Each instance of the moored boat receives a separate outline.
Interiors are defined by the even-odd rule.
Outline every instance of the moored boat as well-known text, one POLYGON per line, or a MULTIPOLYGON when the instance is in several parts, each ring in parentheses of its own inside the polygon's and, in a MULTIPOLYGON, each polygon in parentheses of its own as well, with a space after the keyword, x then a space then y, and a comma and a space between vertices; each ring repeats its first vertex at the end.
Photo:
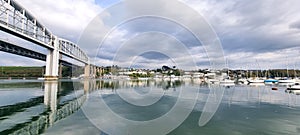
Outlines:
POLYGON ((263 81, 266 83, 277 83, 279 81, 275 79, 267 79, 263 81))
POLYGON ((293 79, 286 78, 282 78, 278 80, 278 83, 295 83, 295 80, 293 79))
POLYGON ((264 81, 265 80, 256 78, 254 79, 248 79, 247 81, 250 83, 264 83, 264 81))
POLYGON ((37 80, 44 80, 46 79, 42 77, 38 77, 40 78, 37 78, 37 80))
POLYGON ((226 79, 224 79, 219 82, 221 83, 233 83, 234 85, 234 80, 226 79))
POLYGON ((295 86, 288 87, 287 90, 300 90, 300 85, 293 85, 295 86))

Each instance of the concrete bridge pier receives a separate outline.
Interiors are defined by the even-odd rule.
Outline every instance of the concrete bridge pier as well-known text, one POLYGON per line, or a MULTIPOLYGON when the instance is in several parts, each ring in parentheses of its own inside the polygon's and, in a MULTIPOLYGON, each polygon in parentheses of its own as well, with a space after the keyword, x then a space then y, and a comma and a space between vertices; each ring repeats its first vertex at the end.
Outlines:
POLYGON ((93 65, 86 64, 85 67, 84 75, 86 79, 91 78, 96 78, 97 77, 97 73, 100 73, 101 75, 101 68, 98 67, 93 65))
MULTIPOLYGON (((62 78, 62 72, 63 68, 62 61, 59 61, 59 69, 58 74, 59 72, 58 76, 59 74, 59 78, 62 78)), ((62 60, 62 54, 59 54, 59 59, 62 60)))
POLYGON ((54 37, 53 41, 52 41, 54 48, 55 49, 51 50, 49 48, 49 53, 47 54, 46 61, 46 65, 45 80, 57 80, 58 78, 59 62, 59 42, 57 37, 54 37))
POLYGON ((97 77, 100 77, 102 74, 102 68, 101 67, 97 67, 96 72, 97 77))
POLYGON ((86 64, 84 70, 84 77, 85 79, 89 79, 90 77, 90 65, 88 64, 86 64))

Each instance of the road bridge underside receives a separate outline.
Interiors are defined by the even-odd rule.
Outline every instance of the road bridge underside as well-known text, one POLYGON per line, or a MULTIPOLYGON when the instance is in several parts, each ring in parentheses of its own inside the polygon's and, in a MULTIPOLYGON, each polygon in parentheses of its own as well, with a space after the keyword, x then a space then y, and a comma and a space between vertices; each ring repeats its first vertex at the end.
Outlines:
MULTIPOLYGON (((15 45, 11 43, 9 43, 5 41, 0 40, 0 51, 13 54, 30 58, 43 61, 47 61, 46 60, 47 55, 31 50, 15 45)), ((69 62, 64 60, 60 57, 59 62, 59 71, 58 71, 60 79, 62 76, 62 66, 66 66, 71 68, 74 69, 79 69, 80 67, 79 65, 75 65, 69 62)))

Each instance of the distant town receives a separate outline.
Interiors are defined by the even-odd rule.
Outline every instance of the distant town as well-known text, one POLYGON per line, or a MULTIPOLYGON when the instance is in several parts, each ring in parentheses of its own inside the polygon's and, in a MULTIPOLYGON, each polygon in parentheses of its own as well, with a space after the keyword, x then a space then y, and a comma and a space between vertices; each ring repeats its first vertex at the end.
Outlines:
MULTIPOLYGON (((284 78, 282 77, 296 78, 300 76, 300 70, 296 69, 281 69, 259 70, 249 70, 241 69, 235 70, 231 69, 215 70, 207 69, 189 70, 179 69, 175 66, 168 66, 164 65, 160 68, 154 69, 144 69, 128 68, 120 67, 116 65, 111 66, 102 67, 101 72, 97 72, 95 78, 103 78, 110 79, 108 78, 131 79, 140 79, 140 80, 152 78, 166 78, 177 79, 184 78, 215 79, 218 75, 218 77, 225 78, 233 80, 241 78, 284 78)), ((45 71, 45 67, 25 67, 19 66, 15 67, 11 66, 2 66, 0 69, 0 79, 15 78, 29 78, 27 79, 34 78, 43 77, 45 71)), ((67 78, 78 77, 83 74, 83 68, 79 67, 75 68, 69 67, 63 67, 60 74, 60 78, 67 78)))

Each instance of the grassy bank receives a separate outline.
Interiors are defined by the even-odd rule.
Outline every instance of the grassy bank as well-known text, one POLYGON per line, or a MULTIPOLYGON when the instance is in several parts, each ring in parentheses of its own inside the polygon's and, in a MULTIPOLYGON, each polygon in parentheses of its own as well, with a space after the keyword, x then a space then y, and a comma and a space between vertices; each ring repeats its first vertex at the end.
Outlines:
POLYGON ((21 67, 17 66, 19 67, 11 66, 1 66, 0 69, 0 77, 3 78, 13 77, 17 78, 30 77, 42 77, 44 74, 44 67, 21 67))
MULTIPOLYGON (((45 67, 31 67, 13 66, 0 66, 0 79, 15 78, 21 79, 25 77, 27 79, 34 78, 43 77, 45 73, 45 67)), ((81 74, 83 74, 83 69, 81 68, 75 69, 71 69, 73 68, 63 66, 62 73, 62 77, 67 78, 71 77, 73 73, 73 76, 78 76, 81 74)))

